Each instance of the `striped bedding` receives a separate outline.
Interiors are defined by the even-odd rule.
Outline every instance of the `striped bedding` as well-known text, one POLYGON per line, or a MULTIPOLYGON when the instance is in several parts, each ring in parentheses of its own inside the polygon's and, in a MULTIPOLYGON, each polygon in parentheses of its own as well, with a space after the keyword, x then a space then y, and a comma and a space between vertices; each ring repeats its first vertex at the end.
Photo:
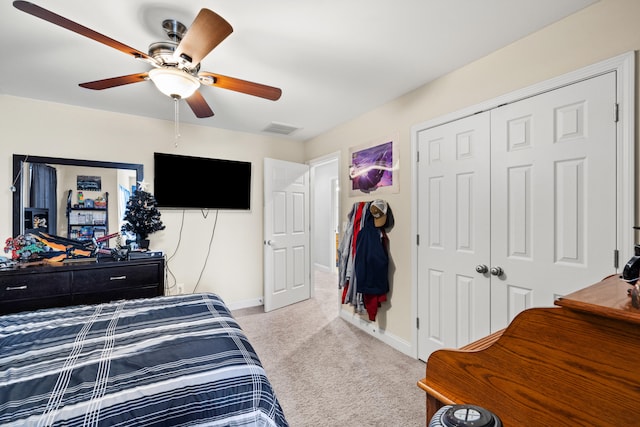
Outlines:
POLYGON ((214 294, 193 294, 114 302, 107 304, 51 309, 0 316, 0 426, 48 425, 71 426, 89 425, 112 426, 193 426, 200 425, 223 426, 287 426, 283 412, 253 348, 221 299, 214 294))

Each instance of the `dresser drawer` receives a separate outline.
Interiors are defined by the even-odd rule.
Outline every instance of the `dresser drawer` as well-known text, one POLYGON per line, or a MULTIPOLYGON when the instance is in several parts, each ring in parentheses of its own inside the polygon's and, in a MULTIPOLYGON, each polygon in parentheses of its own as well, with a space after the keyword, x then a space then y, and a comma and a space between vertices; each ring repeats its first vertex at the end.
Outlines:
POLYGON ((33 274, 12 274, 0 276, 0 300, 5 303, 16 300, 48 298, 59 296, 70 296, 71 290, 71 274, 68 272, 57 272, 45 275, 33 274))
POLYGON ((158 285, 160 279, 159 274, 159 269, 157 264, 143 264, 128 266, 121 265, 119 266, 106 268, 81 270, 73 272, 73 293, 82 293, 107 292, 111 290, 136 288, 141 287, 147 287, 151 285, 158 285))

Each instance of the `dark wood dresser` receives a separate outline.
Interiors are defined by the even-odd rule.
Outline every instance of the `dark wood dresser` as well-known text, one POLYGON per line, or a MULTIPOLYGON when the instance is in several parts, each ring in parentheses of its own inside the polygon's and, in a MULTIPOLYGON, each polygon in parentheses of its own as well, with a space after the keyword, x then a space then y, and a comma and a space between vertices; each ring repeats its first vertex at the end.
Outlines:
POLYGON ((150 297, 164 295, 164 256, 126 261, 79 262, 68 264, 53 264, 0 269, 0 314, 4 314, 35 309, 107 302, 117 300, 150 297))
POLYGON ((500 417, 505 427, 522 426, 608 426, 640 425, 640 371, 637 360, 640 355, 640 310, 632 306, 626 291, 631 287, 617 276, 611 276, 601 282, 557 300, 555 308, 534 308, 521 312, 505 330, 458 350, 439 350, 431 354, 427 362, 426 375, 417 385, 427 393, 427 424, 437 409, 447 404, 473 404, 486 408, 500 417))

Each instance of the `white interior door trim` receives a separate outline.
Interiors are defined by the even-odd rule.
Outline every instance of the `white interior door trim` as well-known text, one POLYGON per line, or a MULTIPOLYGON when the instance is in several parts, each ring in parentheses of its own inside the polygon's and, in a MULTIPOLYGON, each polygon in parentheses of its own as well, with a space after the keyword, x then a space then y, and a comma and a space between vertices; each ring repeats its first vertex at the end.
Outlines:
MULTIPOLYGON (((631 51, 559 76, 457 111, 411 126, 411 177, 412 181, 411 208, 411 235, 414 240, 411 253, 412 277, 412 318, 417 320, 418 308, 418 249, 417 245, 418 225, 418 173, 417 168, 418 154, 418 135, 420 131, 456 120, 509 103, 524 99, 612 71, 617 72, 617 97, 619 107, 617 129, 617 162, 618 168, 617 185, 617 240, 620 253, 620 270, 626 261, 633 255, 635 214, 635 52, 631 51)), ((418 327, 414 321, 411 346, 414 357, 418 358, 418 327)), ((612 116, 614 111, 612 106, 612 116)))

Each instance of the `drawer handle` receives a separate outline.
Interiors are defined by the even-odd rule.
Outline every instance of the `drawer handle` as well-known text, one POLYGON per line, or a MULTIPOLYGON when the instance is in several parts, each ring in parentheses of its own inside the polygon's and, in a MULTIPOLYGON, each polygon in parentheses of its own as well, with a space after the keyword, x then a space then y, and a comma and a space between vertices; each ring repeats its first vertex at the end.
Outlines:
POLYGON ((121 276, 110 277, 110 280, 124 280, 128 277, 125 275, 121 276))
POLYGON ((23 285, 19 286, 8 286, 6 287, 6 291, 22 290, 26 290, 27 289, 27 285, 23 285))

